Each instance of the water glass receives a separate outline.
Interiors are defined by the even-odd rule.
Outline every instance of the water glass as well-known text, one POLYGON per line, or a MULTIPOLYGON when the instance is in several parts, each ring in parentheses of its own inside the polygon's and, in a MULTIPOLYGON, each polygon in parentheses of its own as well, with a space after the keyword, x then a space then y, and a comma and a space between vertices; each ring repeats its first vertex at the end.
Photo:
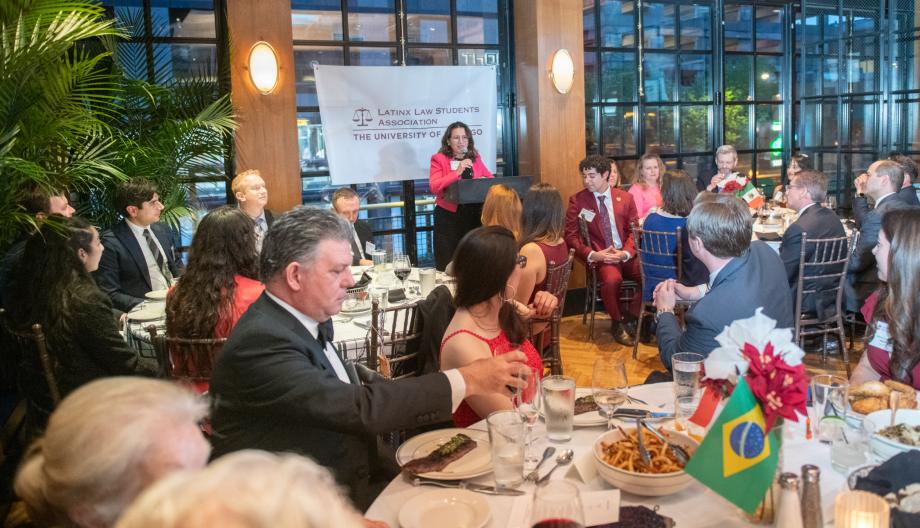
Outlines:
POLYGON ((854 468, 870 463, 869 456, 870 451, 869 442, 874 430, 874 424, 866 419, 857 426, 844 421, 835 423, 833 427, 826 423, 825 432, 831 439, 831 460, 833 468, 846 475, 854 468))
POLYGON ((533 504, 531 510, 530 527, 535 528, 580 528, 585 525, 584 512, 578 489, 575 484, 564 480, 553 480, 535 489, 533 504))
POLYGON ((698 397, 704 357, 700 354, 688 352, 680 352, 672 356, 673 386, 675 399, 683 397, 698 397))
POLYGON ((609 354, 602 355, 595 359, 592 377, 592 391, 595 402, 607 418, 608 430, 612 429, 613 413, 627 401, 628 382, 625 365, 622 361, 609 354))
POLYGON ((525 434, 524 421, 518 412, 510 410, 494 411, 487 417, 487 421, 491 450, 493 470, 496 487, 501 488, 514 487, 523 483, 524 448, 525 434))
POLYGON ((434 268, 421 268, 419 271, 419 280, 421 292, 421 295, 427 297, 435 287, 436 283, 436 272, 434 268))
POLYGON ((574 379, 569 377, 555 375, 544 378, 541 383, 542 393, 542 404, 547 431, 547 438, 553 442, 567 442, 572 438, 576 384, 574 379))
POLYGON ((812 403, 812 413, 811 420, 816 429, 818 439, 824 443, 831 443, 835 432, 845 420, 847 404, 848 380, 842 377, 826 374, 813 376, 811 383, 812 403))
POLYGON ((371 254, 374 268, 379 272, 382 271, 386 264, 387 254, 385 250, 377 249, 371 252, 371 254))
POLYGON ((705 435, 705 429, 689 420, 696 411, 700 401, 699 396, 682 396, 675 399, 675 428, 677 431, 684 432, 700 442, 705 435))

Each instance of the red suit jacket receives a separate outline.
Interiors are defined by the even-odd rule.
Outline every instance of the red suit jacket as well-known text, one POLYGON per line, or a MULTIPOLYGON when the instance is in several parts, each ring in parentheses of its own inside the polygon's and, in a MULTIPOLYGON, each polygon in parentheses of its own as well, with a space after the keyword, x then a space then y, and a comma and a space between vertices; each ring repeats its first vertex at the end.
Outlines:
MULTIPOLYGON (((570 198, 566 213, 564 238, 569 247, 575 249, 577 258, 584 262, 591 251, 600 251, 604 249, 604 241, 597 201, 593 193, 584 189, 570 198), (593 220, 587 224, 591 243, 590 247, 585 245, 580 236, 578 216, 582 209, 589 210, 595 214, 593 220)), ((630 227, 634 223, 638 223, 638 213, 633 197, 627 192, 614 188, 610 188, 616 228, 623 245, 621 249, 630 253, 631 257, 636 257, 635 245, 630 227)))

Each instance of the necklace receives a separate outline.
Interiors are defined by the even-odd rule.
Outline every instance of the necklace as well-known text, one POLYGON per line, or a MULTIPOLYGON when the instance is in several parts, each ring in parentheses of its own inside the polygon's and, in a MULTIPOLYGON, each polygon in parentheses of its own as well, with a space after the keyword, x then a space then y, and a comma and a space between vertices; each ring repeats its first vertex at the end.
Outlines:
POLYGON ((484 319, 487 318, 488 312, 483 316, 478 316, 471 311, 473 310, 467 309, 467 311, 476 326, 481 330, 485 332, 495 332, 500 330, 500 325, 496 324, 494 327, 486 326, 480 323, 480 319, 484 319))

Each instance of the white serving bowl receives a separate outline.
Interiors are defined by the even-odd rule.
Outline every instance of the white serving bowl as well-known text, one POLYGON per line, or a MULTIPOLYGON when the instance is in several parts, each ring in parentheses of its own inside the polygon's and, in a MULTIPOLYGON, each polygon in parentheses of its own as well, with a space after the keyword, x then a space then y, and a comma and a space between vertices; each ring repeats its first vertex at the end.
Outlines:
MULTIPOLYGON (((628 471, 609 464, 603 460, 602 443, 613 443, 624 438, 622 433, 618 430, 611 430, 598 437, 593 446, 595 464, 601 477, 612 485, 627 492, 643 496, 665 496, 681 491, 693 481, 692 477, 683 470, 676 472, 664 474, 645 474, 628 471)), ((673 431, 666 430, 662 433, 672 442, 684 448, 692 455, 700 443, 686 435, 673 431)), ((629 432, 634 431, 635 427, 625 430, 629 432)))
MULTIPOLYGON (((893 456, 909 450, 919 450, 920 446, 910 446, 876 434, 872 434, 870 441, 870 447, 872 452, 878 457, 880 462, 887 460, 893 456)), ((886 409, 874 412, 867 415, 865 420, 871 423, 872 431, 878 431, 889 426, 890 422, 891 411, 886 409)), ((901 424, 901 423, 913 426, 920 425, 920 410, 903 409, 896 412, 896 423, 901 424)))

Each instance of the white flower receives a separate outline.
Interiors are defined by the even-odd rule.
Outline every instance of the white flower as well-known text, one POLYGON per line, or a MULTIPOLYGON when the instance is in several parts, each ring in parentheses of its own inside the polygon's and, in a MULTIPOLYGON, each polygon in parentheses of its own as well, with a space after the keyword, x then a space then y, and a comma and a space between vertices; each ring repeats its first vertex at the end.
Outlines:
POLYGON ((767 343, 771 343, 775 354, 780 355, 787 364, 794 366, 801 364, 804 353, 792 340, 792 330, 787 328, 778 329, 774 320, 762 314, 762 307, 757 309, 754 316, 750 318, 737 320, 723 330, 716 338, 721 346, 712 351, 704 361, 706 377, 712 379, 726 379, 736 384, 738 376, 746 373, 748 366, 747 360, 742 353, 745 344, 749 343, 762 352, 767 343))

